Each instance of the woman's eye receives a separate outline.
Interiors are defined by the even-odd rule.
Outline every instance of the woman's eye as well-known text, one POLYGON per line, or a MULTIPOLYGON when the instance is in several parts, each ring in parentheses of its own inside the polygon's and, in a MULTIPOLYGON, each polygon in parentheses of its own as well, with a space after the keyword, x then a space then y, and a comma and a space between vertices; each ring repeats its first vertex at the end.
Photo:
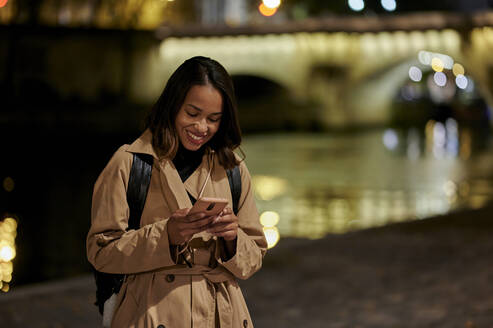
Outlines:
POLYGON ((209 121, 215 123, 220 121, 220 118, 216 118, 212 119, 214 118, 209 118, 209 121))
POLYGON ((196 117, 199 115, 196 113, 185 112, 189 115, 188 116, 192 117, 196 117))

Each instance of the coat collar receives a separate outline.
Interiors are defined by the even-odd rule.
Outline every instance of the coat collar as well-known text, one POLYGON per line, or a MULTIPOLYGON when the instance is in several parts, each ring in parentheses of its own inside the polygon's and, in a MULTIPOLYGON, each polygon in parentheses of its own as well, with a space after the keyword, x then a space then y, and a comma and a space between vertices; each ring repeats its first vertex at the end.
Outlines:
MULTIPOLYGON (((152 155, 155 159, 155 165, 160 171, 159 177, 161 186, 165 200, 172 211, 182 208, 190 208, 192 205, 188 196, 187 192, 197 199, 201 187, 207 178, 209 169, 212 162, 208 159, 211 155, 209 151, 205 151, 202 162, 190 177, 183 183, 178 173, 171 160, 158 157, 152 145, 152 132, 148 129, 126 149, 132 153, 140 153, 152 155)), ((211 160, 214 162, 210 178, 204 189, 203 196, 227 198, 232 205, 232 200, 229 188, 229 183, 225 171, 219 163, 217 156, 212 156, 211 160)))
POLYGON ((146 129, 139 138, 134 141, 127 149, 128 152, 135 153, 139 153, 151 155, 156 159, 159 160, 159 158, 156 153, 152 145, 152 132, 148 129, 146 129))

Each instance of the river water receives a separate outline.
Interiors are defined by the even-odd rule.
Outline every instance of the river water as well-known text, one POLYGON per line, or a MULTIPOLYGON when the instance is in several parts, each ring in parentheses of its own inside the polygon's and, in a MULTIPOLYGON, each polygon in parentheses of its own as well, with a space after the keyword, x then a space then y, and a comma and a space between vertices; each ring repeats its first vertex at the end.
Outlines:
MULTIPOLYGON (((480 208, 493 198, 493 152, 488 134, 474 134, 475 129, 459 129, 439 123, 422 131, 370 130, 347 133, 274 133, 245 135, 242 147, 246 155, 246 162, 251 173, 264 231, 272 248, 282 237, 319 238, 332 233, 340 233, 408 220, 422 219, 462 208, 480 208)), ((17 238, 13 226, 4 226, 14 233, 9 238, 2 227, 0 234, 1 243, 15 238, 16 255, 8 268, 0 268, 5 286, 12 278, 13 286, 74 275, 90 270, 85 257, 85 238, 90 224, 90 206, 93 183, 114 151, 125 140, 132 141, 134 136, 96 136, 93 140, 85 138, 69 147, 63 163, 54 164, 60 147, 32 147, 28 158, 41 158, 34 170, 29 160, 5 161, 3 170, 10 179, 3 179, 4 189, 0 204, 18 219, 17 238), (81 157, 81 153, 90 153, 94 155, 81 157)), ((79 140, 67 136, 68 132, 45 136, 43 140, 79 140)), ((12 147, 11 158, 22 158, 25 147, 12 147)), ((0 256, 7 257, 6 249, 1 248, 0 256)))
POLYGON ((379 226, 395 222, 427 218, 462 208, 480 208, 493 198, 493 152, 489 137, 484 135, 473 137, 474 132, 469 129, 456 130, 439 123, 438 128, 429 127, 422 133, 416 130, 397 131, 389 129, 375 130, 346 134, 327 133, 323 134, 276 134, 254 135, 246 137, 242 148, 246 154, 246 162, 253 178, 259 211, 270 243, 275 244, 279 237, 319 238, 330 233, 342 233, 353 230, 379 226))

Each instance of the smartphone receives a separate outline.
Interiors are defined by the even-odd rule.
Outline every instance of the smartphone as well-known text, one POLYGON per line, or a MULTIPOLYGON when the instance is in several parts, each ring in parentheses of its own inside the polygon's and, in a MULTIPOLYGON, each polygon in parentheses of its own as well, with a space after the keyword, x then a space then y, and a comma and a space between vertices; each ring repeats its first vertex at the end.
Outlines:
POLYGON ((202 197, 195 202, 189 213, 205 212, 207 216, 217 215, 228 205, 228 201, 226 199, 220 198, 202 197))

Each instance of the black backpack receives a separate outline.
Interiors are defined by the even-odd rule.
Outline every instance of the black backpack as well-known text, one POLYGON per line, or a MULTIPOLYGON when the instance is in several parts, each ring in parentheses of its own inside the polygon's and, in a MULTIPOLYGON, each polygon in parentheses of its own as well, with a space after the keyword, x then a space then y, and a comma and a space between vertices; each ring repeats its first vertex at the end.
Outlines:
MULTIPOLYGON (((152 172, 153 159, 152 155, 135 153, 133 157, 133 162, 129 177, 127 192, 127 202, 129 206, 129 220, 127 230, 136 229, 140 228, 140 220, 146 199, 152 172)), ((125 276, 124 274, 113 274, 100 272, 94 269, 94 273, 96 285, 96 300, 95 305, 97 305, 100 313, 103 314, 104 306, 105 301, 110 298, 112 294, 119 292, 125 276)), ((227 170, 227 174, 233 201, 233 211, 237 215, 239 199, 241 194, 241 176, 237 165, 233 169, 227 170)))

